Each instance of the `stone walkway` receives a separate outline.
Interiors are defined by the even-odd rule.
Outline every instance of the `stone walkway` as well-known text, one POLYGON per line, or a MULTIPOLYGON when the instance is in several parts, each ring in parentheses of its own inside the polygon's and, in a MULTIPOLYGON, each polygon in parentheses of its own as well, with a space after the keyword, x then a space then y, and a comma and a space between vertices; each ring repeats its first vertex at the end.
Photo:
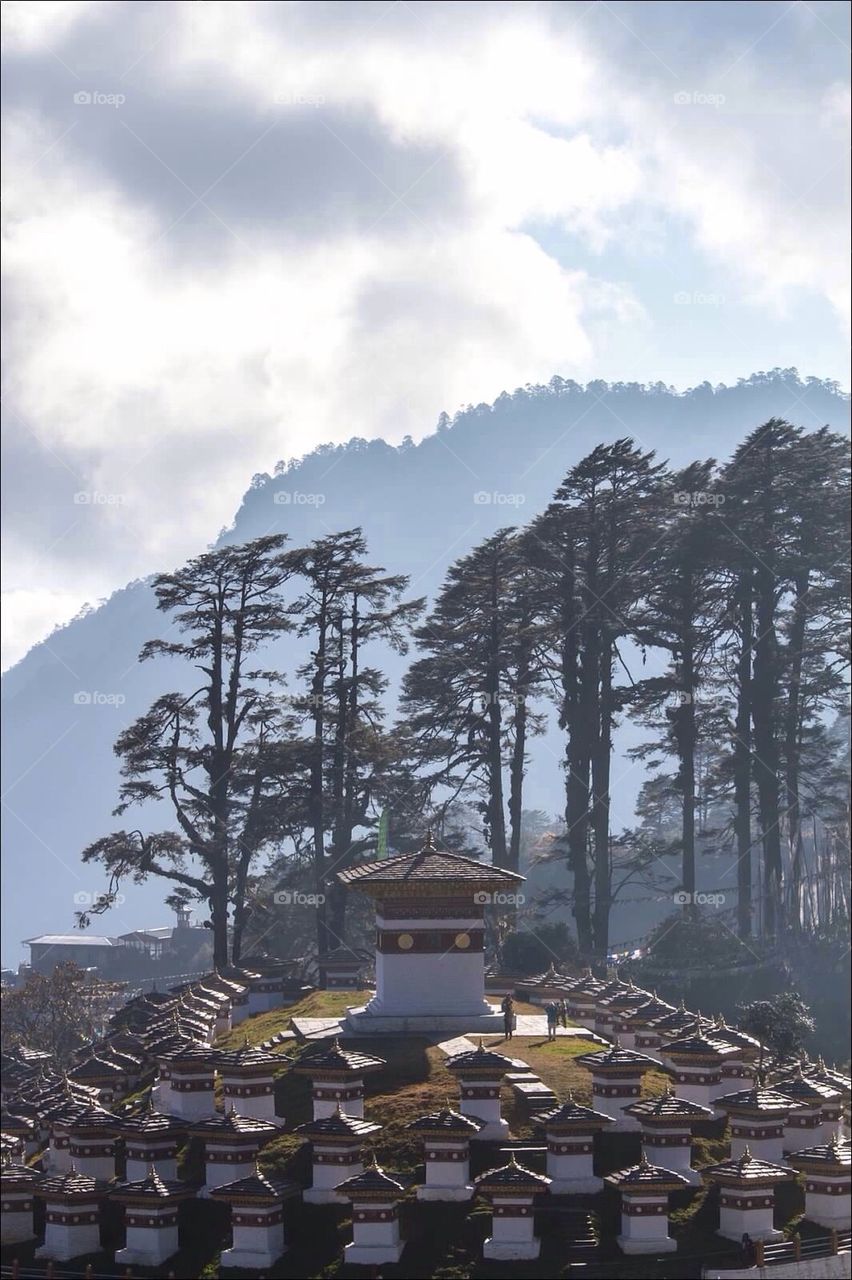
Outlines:
POLYGON ((440 1042, 438 1046, 446 1057, 450 1057, 460 1053, 474 1051, 478 1045, 471 1040, 463 1036, 449 1039, 450 1040, 440 1042))
MULTIPOLYGON (((344 1017, 300 1018, 292 1020, 295 1031, 280 1033, 278 1039, 295 1037, 299 1039, 321 1039, 336 1036, 344 1037, 352 1035, 346 1027, 344 1017)), ((542 1014, 518 1014, 515 1037, 536 1037, 547 1038, 547 1027, 546 1016, 542 1014)), ((469 1035, 452 1038, 439 1044, 447 1055, 476 1048, 478 1037, 469 1035), (447 1049, 447 1045, 460 1046, 447 1049)), ((602 1045, 608 1044, 606 1040, 585 1028, 576 1026, 558 1027, 556 1033, 558 1038, 571 1037, 591 1040, 602 1045)), ((510 1047, 512 1042, 501 1039, 492 1042, 495 1048, 505 1045, 504 1051, 510 1047)))
POLYGON ((346 1034, 344 1027, 344 1017, 314 1018, 300 1018, 292 1020, 293 1031, 288 1034, 299 1039, 316 1039, 329 1038, 346 1034))
MULTIPOLYGON (((547 1040, 547 1023, 545 1015, 527 1014, 517 1014, 514 1037, 540 1037, 547 1040)), ((556 1032, 558 1038, 579 1038, 593 1041, 602 1045, 609 1044, 606 1040, 585 1028, 577 1026, 557 1027, 556 1032)), ((501 1037, 492 1043, 492 1047, 504 1046, 508 1048, 513 1043, 501 1037)), ((472 1039, 476 1042, 470 1046, 475 1048, 479 1037, 472 1037, 458 1037, 459 1042, 472 1039)), ((456 1043, 456 1041, 449 1041, 445 1043, 456 1043)), ((463 1050, 453 1050, 458 1053, 463 1050)))

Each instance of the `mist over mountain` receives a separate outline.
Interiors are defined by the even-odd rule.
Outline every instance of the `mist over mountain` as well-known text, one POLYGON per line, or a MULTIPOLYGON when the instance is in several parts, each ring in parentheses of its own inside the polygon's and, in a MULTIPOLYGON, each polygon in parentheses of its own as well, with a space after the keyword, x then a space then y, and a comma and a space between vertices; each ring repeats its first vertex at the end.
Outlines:
MULTIPOLYGON (((433 596, 450 564, 495 529, 525 522, 545 506, 570 466, 597 443, 628 435, 677 467, 697 458, 725 458, 749 430, 774 416, 811 430, 827 424, 836 431, 849 430, 849 399, 834 383, 778 370, 717 388, 705 383, 683 394, 663 385, 589 383, 586 387, 557 378, 441 418, 435 431, 418 443, 355 439, 342 446, 325 446, 253 479, 231 526, 216 539, 239 542, 272 532, 285 532, 295 545, 341 529, 363 526, 372 563, 412 576, 409 594, 433 596)), ((90 841, 112 829, 119 777, 112 742, 161 691, 183 687, 190 674, 164 660, 137 662, 142 643, 168 629, 147 582, 134 582, 35 646, 3 679, 3 748, 6 779, 3 867, 3 960, 8 963, 21 959, 20 940, 39 933, 71 931, 75 910, 103 888, 97 869, 81 866, 79 854, 90 841)), ((124 900, 96 926, 102 932, 117 933, 165 922, 164 884, 122 885, 124 900)), ((557 814, 563 803, 557 739, 546 734, 532 744, 526 806, 557 814)), ((619 729, 613 777, 613 830, 630 820, 640 776, 623 754, 641 735, 634 726, 619 729)), ((287 636, 267 663, 292 672, 299 659, 298 642, 287 636)), ((152 811, 123 818, 122 825, 166 825, 169 815, 152 811)), ((387 653, 375 656, 395 683, 407 660, 387 653)), ((614 917, 614 939, 624 928, 614 917)))

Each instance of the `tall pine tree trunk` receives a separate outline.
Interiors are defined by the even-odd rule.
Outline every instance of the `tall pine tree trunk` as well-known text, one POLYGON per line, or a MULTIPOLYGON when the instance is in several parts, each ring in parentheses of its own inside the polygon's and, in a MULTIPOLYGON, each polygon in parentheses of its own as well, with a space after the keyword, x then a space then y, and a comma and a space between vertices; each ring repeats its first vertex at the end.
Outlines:
POLYGON ((579 694, 569 730, 568 763, 566 786, 566 814, 569 863, 574 878, 574 913, 580 950, 589 957, 594 951, 591 909, 591 886, 588 859, 591 789, 590 777, 592 754, 598 735, 596 731, 599 722, 597 629, 595 624, 586 622, 582 627, 583 635, 579 661, 580 669, 579 694))
POLYGON ((500 650, 500 633, 501 585, 497 559, 492 562, 490 589, 490 650, 486 682, 487 708, 487 763, 489 790, 489 825, 492 860, 495 865, 502 867, 507 866, 507 849, 502 768, 502 718, 500 676, 501 655, 500 650))
POLYGON ((592 952, 591 893, 587 860, 585 828, 579 836, 574 833, 574 820, 587 810, 589 757, 587 745, 581 741, 580 718, 579 622, 576 589, 576 552, 573 538, 569 535, 561 559, 562 568, 559 624, 560 628, 560 668, 562 691, 560 726, 567 734, 565 754, 565 816, 567 837, 568 863, 573 878, 574 892, 573 912, 580 952, 588 957, 592 952))
POLYGON ((323 590, 318 616, 317 641, 311 690, 313 710, 313 745, 309 775, 309 804, 313 850, 313 875, 314 891, 317 898, 316 911, 316 936, 318 957, 323 957, 330 950, 327 927, 325 850, 324 846, 325 816, 324 796, 325 728, 324 702, 326 690, 326 672, 328 629, 328 605, 326 595, 323 590))
POLYGON ((778 650, 775 626, 776 589, 774 576, 768 568, 760 566, 756 573, 756 590, 754 664, 752 688, 752 719, 754 735, 753 770, 757 789, 763 860, 763 876, 766 934, 773 938, 781 924, 782 903, 781 899, 782 867, 779 794, 780 756, 776 728, 778 684, 778 650))
POLYGON ((514 737, 510 767, 510 796, 509 801, 510 831, 509 854, 507 863, 508 869, 517 872, 520 866, 521 830, 525 765, 527 711, 525 697, 519 695, 514 717, 514 737))
POLYGON ((509 809, 510 825, 508 866, 511 871, 519 872, 522 830, 523 792, 526 760, 527 722, 527 699, 531 676, 531 659, 528 632, 530 622, 529 611, 524 605, 519 622, 519 639, 517 647, 515 679, 515 703, 513 721, 514 734, 510 764, 510 788, 509 809))
POLYGON ((683 693, 683 700, 676 713, 678 721, 678 745, 680 760, 680 777, 682 793, 682 885, 684 892, 690 895, 689 901, 686 905, 689 913, 693 913, 696 888, 696 766, 695 762, 696 748, 695 667, 691 628, 687 624, 684 649, 681 660, 681 685, 683 693))
MULTIPOLYGON (((349 680, 341 685, 341 699, 340 720, 342 727, 341 787, 335 839, 334 871, 339 871, 351 865, 358 769, 357 744, 354 740, 357 731, 359 712, 358 686, 359 678, 359 635, 360 617, 357 591, 353 596, 349 622, 349 680)), ((345 944, 348 892, 335 878, 329 888, 328 931, 338 944, 345 944)))
POLYGON ((738 933, 741 938, 748 938, 752 932, 751 743, 751 679, 753 624, 750 574, 744 570, 738 580, 736 590, 736 625, 739 635, 739 650, 736 675, 736 709, 733 751, 733 772, 735 813, 734 822, 737 853, 737 878, 738 898, 737 917, 738 933))
POLYGON ((592 784, 593 794, 592 827, 594 851, 594 871, 595 893, 593 920, 595 952, 600 961, 605 962, 608 953, 609 921, 611 909, 610 825, 610 786, 613 712, 612 703, 612 674, 613 652, 611 639, 607 634, 603 641, 600 659, 599 726, 592 761, 592 784))
POLYGON ((334 734, 331 764, 330 807, 331 840, 326 871, 327 889, 326 928, 329 948, 333 949, 343 943, 346 891, 337 879, 337 874, 346 864, 346 850, 348 843, 344 827, 345 766, 349 728, 348 719, 348 697, 342 615, 337 615, 333 626, 336 666, 334 685, 336 700, 334 734))
POLYGON ((790 899, 791 920, 799 929, 803 922, 803 907, 802 882, 804 853, 801 820, 800 779, 801 688, 807 617, 806 599, 809 588, 809 576, 806 571, 795 576, 793 614, 790 629, 788 647, 788 689, 784 732, 785 781, 791 869, 790 899))

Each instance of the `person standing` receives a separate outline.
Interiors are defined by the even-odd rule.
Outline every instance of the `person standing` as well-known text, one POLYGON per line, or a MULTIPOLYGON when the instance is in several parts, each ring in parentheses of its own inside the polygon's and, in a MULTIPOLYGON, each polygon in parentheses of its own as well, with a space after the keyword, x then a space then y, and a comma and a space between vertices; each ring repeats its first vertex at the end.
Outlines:
POLYGON ((515 1012, 514 1007, 514 1001, 511 993, 507 993, 504 998, 501 1005, 504 1021, 504 1039, 511 1040, 513 1036, 515 1012))
POLYGON ((547 1022, 548 1041, 552 1041, 556 1039, 558 1011, 556 1003, 552 1000, 549 1000, 545 1007, 547 1022))

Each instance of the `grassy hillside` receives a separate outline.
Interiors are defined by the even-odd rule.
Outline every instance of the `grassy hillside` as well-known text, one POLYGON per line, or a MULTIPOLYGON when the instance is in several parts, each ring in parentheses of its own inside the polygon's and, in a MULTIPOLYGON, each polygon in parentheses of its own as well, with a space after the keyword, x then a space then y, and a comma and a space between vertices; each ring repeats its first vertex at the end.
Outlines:
MULTIPOLYGON (((347 1040, 347 1044, 385 1058, 388 1066, 365 1079, 367 1116, 383 1126, 372 1145, 381 1165, 411 1189, 401 1208, 401 1229, 408 1244, 400 1265, 381 1269, 386 1280, 435 1277, 445 1280, 496 1280, 567 1275, 577 1235, 590 1228, 601 1240, 591 1276, 662 1277, 684 1280, 700 1277, 702 1260, 730 1253, 730 1246, 715 1235, 717 1212, 713 1193, 682 1194, 672 1197, 672 1229, 679 1242, 679 1254, 662 1260, 624 1259, 614 1242, 619 1223, 619 1197, 611 1188, 596 1196, 572 1197, 569 1211, 543 1206, 536 1219, 543 1243, 540 1260, 529 1263, 500 1264, 482 1261, 482 1243, 490 1231, 490 1211, 482 1200, 466 1205, 419 1204, 412 1188, 423 1179, 422 1145, 405 1127, 415 1117, 457 1099, 457 1085, 438 1046, 419 1036, 347 1040)), ((345 1277, 363 1275, 363 1269, 343 1266, 342 1248, 352 1238, 349 1206, 321 1207, 292 1202, 285 1205, 285 1234, 290 1248, 270 1274, 277 1277, 345 1277)), ((486 1044, 527 1062, 562 1100, 570 1089, 581 1103, 591 1101, 589 1073, 575 1059, 599 1046, 581 1038, 516 1037, 509 1046, 498 1037, 485 1037, 486 1044)), ((229 1244, 228 1215, 222 1206, 198 1200, 182 1209, 181 1252, 168 1264, 175 1277, 223 1279, 249 1273, 219 1269, 219 1255, 229 1244)), ((292 1017, 332 1017, 367 994, 315 992, 296 1005, 249 1018, 219 1042, 230 1047, 259 1043, 287 1027, 292 1017)), ((261 1167, 306 1184, 310 1181, 309 1147, 290 1131, 282 1134, 262 1151, 261 1167)), ((277 1110, 286 1117, 288 1131, 311 1117, 309 1080, 286 1073, 276 1083, 277 1110)), ((597 1152, 597 1172, 603 1174, 639 1161, 640 1143, 636 1134, 605 1134, 597 1152)), ((116 1206, 109 1205, 104 1216, 102 1240, 108 1251, 74 1262, 75 1275, 90 1262, 95 1276, 112 1274, 112 1251, 121 1245, 121 1220, 116 1206)), ((727 1149, 720 1123, 706 1125, 694 1148, 697 1165, 721 1158, 727 1149)), ((529 1139, 531 1148, 541 1145, 523 1109, 504 1088, 503 1109, 515 1138, 529 1139)), ((782 1188, 776 1222, 795 1224, 804 1206, 798 1185, 782 1188)), ((507 1159, 494 1144, 472 1144, 472 1176, 507 1159)), ((43 1264, 33 1263, 33 1245, 3 1248, 4 1267, 15 1257, 44 1275, 43 1264)), ((201 1176, 200 1152, 190 1148, 183 1163, 184 1176, 201 1176)), ((659 1093, 667 1077, 652 1071, 645 1076, 643 1093, 659 1093)), ((544 1152, 534 1149, 520 1154, 521 1162, 544 1172, 544 1152)), ((281 1047, 282 1066, 306 1050, 293 1039, 281 1047)), ((140 1277, 169 1274, 134 1267, 133 1274, 140 1277)))

